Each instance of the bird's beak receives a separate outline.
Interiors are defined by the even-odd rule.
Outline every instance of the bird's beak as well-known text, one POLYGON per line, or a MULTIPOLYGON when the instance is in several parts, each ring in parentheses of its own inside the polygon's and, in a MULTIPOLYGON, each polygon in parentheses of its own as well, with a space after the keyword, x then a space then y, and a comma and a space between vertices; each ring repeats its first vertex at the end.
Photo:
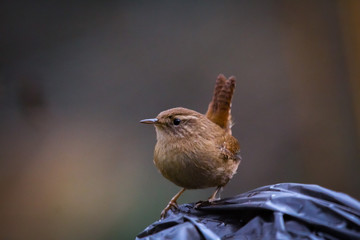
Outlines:
POLYGON ((140 123, 149 124, 154 124, 158 122, 159 120, 157 118, 153 118, 151 119, 145 119, 140 121, 140 123))

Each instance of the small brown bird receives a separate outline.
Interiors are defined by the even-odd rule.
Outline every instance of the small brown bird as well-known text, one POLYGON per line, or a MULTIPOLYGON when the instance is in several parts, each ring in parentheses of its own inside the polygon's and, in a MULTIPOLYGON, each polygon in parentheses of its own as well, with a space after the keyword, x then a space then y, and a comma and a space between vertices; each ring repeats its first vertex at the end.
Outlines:
POLYGON ((177 209, 177 200, 182 193, 187 189, 199 189, 213 187, 217 187, 216 190, 208 200, 211 204, 216 198, 217 193, 226 185, 236 172, 241 159, 239 155, 240 149, 237 139, 232 136, 231 103, 232 98, 235 87, 235 77, 231 76, 228 80, 224 75, 220 74, 217 79, 212 100, 209 105, 206 115, 197 112, 192 110, 180 107, 174 108, 161 112, 156 118, 150 119, 144 119, 139 122, 154 125, 156 130, 157 138, 154 154, 154 163, 164 177, 182 188, 170 201, 161 214, 161 218, 164 218, 168 210, 173 207, 177 209))

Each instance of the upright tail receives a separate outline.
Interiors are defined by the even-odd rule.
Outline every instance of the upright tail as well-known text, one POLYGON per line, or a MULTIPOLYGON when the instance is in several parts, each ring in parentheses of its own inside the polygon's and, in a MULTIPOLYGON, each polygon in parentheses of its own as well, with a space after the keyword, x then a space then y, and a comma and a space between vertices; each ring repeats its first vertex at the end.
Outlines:
POLYGON ((227 79, 223 74, 220 74, 217 79, 212 100, 209 105, 207 110, 206 117, 213 122, 217 124, 231 134, 231 128, 232 124, 231 115, 231 102, 235 87, 235 77, 233 76, 227 79))

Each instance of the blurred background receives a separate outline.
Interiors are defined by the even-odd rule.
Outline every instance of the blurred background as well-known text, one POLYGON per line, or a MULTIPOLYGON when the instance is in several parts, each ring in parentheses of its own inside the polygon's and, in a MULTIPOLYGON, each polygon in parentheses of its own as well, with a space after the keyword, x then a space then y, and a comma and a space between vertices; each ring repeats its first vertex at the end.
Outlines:
MULTIPOLYGON (((0 8, 0 209, 0 239, 132 239, 148 225, 159 218, 160 212, 179 188, 162 177, 152 163, 153 149, 156 141, 154 127, 139 124, 139 120, 156 116, 161 111, 172 107, 183 106, 204 113, 211 98, 216 77, 220 73, 237 76, 237 87, 233 101, 234 134, 241 143, 243 160, 237 174, 224 190, 222 197, 235 195, 260 186, 283 182, 295 182, 316 184, 360 198, 359 158, 360 116, 360 2, 356 0, 348 1, 238 1, 234 2, 188 1, 19 1, 2 1, 0 8)), ((178 202, 183 203, 207 199, 214 189, 185 192, 178 202)))

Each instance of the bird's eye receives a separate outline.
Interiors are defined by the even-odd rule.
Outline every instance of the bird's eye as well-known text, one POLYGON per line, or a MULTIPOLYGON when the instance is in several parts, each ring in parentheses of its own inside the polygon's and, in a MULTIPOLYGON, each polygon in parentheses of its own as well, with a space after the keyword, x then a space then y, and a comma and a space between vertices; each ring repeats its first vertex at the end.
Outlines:
POLYGON ((181 121, 180 119, 176 118, 173 120, 174 125, 179 125, 181 121))

